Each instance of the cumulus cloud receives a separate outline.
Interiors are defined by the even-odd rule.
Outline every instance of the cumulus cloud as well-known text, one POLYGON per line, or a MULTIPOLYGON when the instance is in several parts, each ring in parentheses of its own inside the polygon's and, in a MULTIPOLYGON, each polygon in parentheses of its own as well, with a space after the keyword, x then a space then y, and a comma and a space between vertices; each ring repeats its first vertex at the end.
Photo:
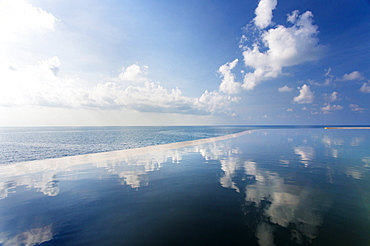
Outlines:
POLYGON ((343 109, 343 106, 339 105, 332 105, 329 103, 328 103, 323 107, 321 108, 324 114, 328 114, 332 111, 341 110, 343 109))
POLYGON ((370 93, 370 83, 363 83, 363 84, 359 91, 365 93, 370 93))
POLYGON ((142 85, 138 86, 133 86, 123 87, 109 81, 108 83, 100 84, 85 92, 84 101, 80 102, 84 106, 103 108, 127 108, 136 110, 142 112, 153 112, 184 113, 192 113, 188 111, 193 110, 192 105, 194 103, 194 99, 182 96, 182 92, 178 88, 170 90, 168 90, 159 85, 152 82, 146 82, 142 85))
POLYGON ((299 95, 295 97, 294 96, 293 102, 300 104, 308 103, 312 103, 314 99, 314 93, 311 91, 309 86, 305 84, 300 88, 299 95))
POLYGON ((59 72, 60 62, 58 57, 54 56, 46 60, 38 62, 36 65, 29 65, 22 67, 17 64, 12 64, 12 67, 16 67, 16 69, 12 69, 5 63, 0 64, 0 106, 39 105, 49 106, 58 105, 69 99, 68 92, 69 94, 69 88, 72 84, 72 80, 68 79, 63 79, 57 76, 59 72))
POLYGON ((247 46, 243 47, 244 51, 243 54, 245 66, 253 68, 254 72, 245 73, 243 87, 244 89, 251 90, 262 81, 275 78, 281 74, 284 67, 294 66, 302 63, 319 59, 326 48, 319 44, 318 33, 318 27, 313 24, 313 15, 309 10, 302 14, 300 15, 297 10, 288 15, 287 20, 292 26, 288 27, 280 25, 261 32, 261 42, 255 42, 251 47, 247 46))
POLYGON ((311 85, 320 86, 327 86, 331 85, 333 81, 346 81, 363 80, 365 79, 359 71, 354 71, 348 74, 345 74, 341 77, 339 77, 335 78, 335 76, 331 74, 332 69, 330 68, 328 68, 325 72, 324 78, 325 76, 325 81, 321 83, 320 82, 316 82, 312 80, 308 80, 311 85))
POLYGON ((331 102, 339 100, 338 95, 339 93, 335 91, 329 96, 329 98, 331 102))
POLYGON ((360 72, 358 71, 354 71, 348 74, 344 74, 342 78, 340 79, 336 79, 339 81, 345 81, 360 80, 364 79, 360 72))
POLYGON ((281 92, 290 92, 294 89, 292 88, 291 88, 285 85, 285 86, 278 88, 278 91, 281 92))
POLYGON ((143 82, 147 81, 146 76, 148 74, 147 70, 148 68, 147 66, 143 66, 143 70, 138 64, 134 64, 129 66, 125 69, 124 67, 121 68, 121 72, 119 75, 119 79, 124 81, 139 82, 143 82))
POLYGON ((12 64, 17 69, 10 69, 8 64, 0 64, 0 106, 38 106, 49 107, 82 108, 117 109, 124 108, 144 112, 155 112, 208 115, 231 115, 230 104, 238 101, 238 97, 232 97, 219 91, 205 92, 199 98, 183 96, 182 91, 178 88, 168 90, 159 84, 151 82, 145 75, 148 67, 142 67, 137 64, 134 64, 122 70, 118 77, 110 82, 103 83, 99 83, 91 87, 82 87, 82 84, 89 84, 76 77, 69 77, 59 73, 61 62, 57 56, 39 62, 35 65, 31 65, 24 67, 12 64), (122 83, 122 81, 133 81, 136 83, 122 83))
POLYGON ((135 110, 141 112, 156 112, 167 113, 190 114, 206 115, 210 114, 215 115, 231 115, 230 104, 234 102, 237 102, 238 98, 225 95, 216 91, 210 92, 206 91, 198 98, 194 98, 183 96, 181 91, 179 88, 168 90, 160 85, 152 82, 145 82, 144 84, 137 86, 129 86, 125 88, 116 84, 111 82, 112 83, 99 84, 90 90, 85 92, 84 99, 80 104, 83 106, 98 108, 125 108, 135 110))
POLYGON ((241 88, 241 83, 235 81, 235 75, 230 71, 237 65, 238 61, 238 59, 236 59, 232 62, 228 62, 220 67, 218 71, 220 73, 222 80, 222 82, 219 87, 219 90, 228 94, 235 94, 240 92, 241 88))
POLYGON ((360 107, 359 105, 355 104, 350 104, 349 107, 350 107, 352 111, 361 112, 362 112, 366 109, 360 107))
POLYGON ((325 93, 326 94, 323 94, 325 100, 331 102, 337 101, 341 100, 339 96, 339 93, 335 91, 333 93, 329 94, 329 95, 325 93))
POLYGON ((233 97, 226 95, 220 93, 216 91, 212 91, 212 92, 205 91, 200 98, 196 98, 195 105, 197 109, 202 111, 209 112, 213 114, 228 114, 229 110, 229 107, 232 102, 237 102, 241 99, 238 97, 233 97))
POLYGON ((262 29, 267 27, 271 24, 272 16, 273 18, 272 11, 276 8, 277 2, 277 0, 260 0, 258 5, 255 11, 256 17, 254 18, 254 22, 257 27, 262 29))
POLYGON ((30 31, 34 31, 38 32, 44 30, 54 30, 56 22, 59 20, 50 13, 48 13, 40 8, 35 7, 30 4, 25 0, 2 0, 0 3, 0 28, 2 35, 2 41, 10 40, 14 39, 16 34, 23 32, 30 31))
POLYGON ((238 101, 238 97, 232 97, 216 91, 210 92, 206 91, 198 98, 187 97, 182 95, 182 91, 178 88, 170 90, 167 89, 158 84, 147 81, 140 85, 124 87, 111 82, 112 83, 99 84, 89 91, 85 92, 84 99, 82 106, 101 108, 125 108, 135 110, 141 112, 153 112, 172 113, 185 114, 208 115, 231 115, 230 104, 238 101))

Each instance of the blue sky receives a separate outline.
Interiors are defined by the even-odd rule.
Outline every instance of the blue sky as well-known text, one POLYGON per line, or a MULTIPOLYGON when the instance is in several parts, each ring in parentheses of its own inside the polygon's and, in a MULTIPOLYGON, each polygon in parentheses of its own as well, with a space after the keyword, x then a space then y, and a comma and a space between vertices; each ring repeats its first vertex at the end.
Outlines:
POLYGON ((0 0, 0 7, 0 104, 0 126, 86 125, 195 125, 228 124, 370 124, 370 2, 365 0, 347 1, 292 0, 178 1, 124 1, 0 0))

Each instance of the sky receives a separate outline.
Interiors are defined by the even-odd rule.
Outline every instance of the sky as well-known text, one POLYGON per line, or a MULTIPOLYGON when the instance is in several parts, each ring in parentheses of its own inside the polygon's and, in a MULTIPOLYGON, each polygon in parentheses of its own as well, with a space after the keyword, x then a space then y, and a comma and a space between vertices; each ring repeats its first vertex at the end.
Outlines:
POLYGON ((370 119, 370 0, 231 0, 177 0, 110 0, 106 1, 90 0, 0 0, 0 126, 94 126, 159 125, 342 125, 350 124, 369 125, 370 119))

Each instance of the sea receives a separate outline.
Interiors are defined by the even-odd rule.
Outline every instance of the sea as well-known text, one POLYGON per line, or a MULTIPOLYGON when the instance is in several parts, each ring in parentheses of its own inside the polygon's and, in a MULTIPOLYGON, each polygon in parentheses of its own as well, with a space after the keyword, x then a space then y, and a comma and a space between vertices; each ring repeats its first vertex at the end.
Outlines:
POLYGON ((219 245, 257 245, 261 246, 300 245, 370 245, 370 129, 326 129, 322 126, 177 126, 133 127, 0 127, 0 245, 219 245))

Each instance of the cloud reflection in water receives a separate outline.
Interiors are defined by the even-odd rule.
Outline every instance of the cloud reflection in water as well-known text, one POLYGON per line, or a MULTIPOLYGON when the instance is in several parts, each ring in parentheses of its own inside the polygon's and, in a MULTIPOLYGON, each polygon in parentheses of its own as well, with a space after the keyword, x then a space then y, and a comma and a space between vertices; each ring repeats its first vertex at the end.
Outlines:
MULTIPOLYGON (((58 184, 70 180, 92 179, 99 180, 107 176, 114 177, 123 185, 135 189, 151 185, 150 173, 160 171, 165 163, 171 162, 177 165, 182 165, 184 157, 190 154, 200 155, 205 162, 219 163, 221 174, 218 180, 220 186, 236 193, 241 197, 240 209, 244 214, 244 219, 249 228, 254 232, 260 246, 274 245, 276 235, 283 230, 288 232, 291 240, 298 244, 312 242, 319 236, 319 229, 323 224, 325 214, 333 204, 333 197, 325 191, 315 185, 321 182, 329 184, 337 182, 336 176, 359 180, 369 171, 370 163, 370 157, 366 153, 358 154, 358 163, 345 163, 346 159, 337 159, 348 154, 348 149, 341 147, 345 146, 354 148, 366 143, 364 137, 359 138, 343 139, 323 134, 312 136, 301 141, 297 135, 293 138, 282 135, 277 135, 273 132, 255 131, 240 139, 220 141, 212 141, 193 145, 183 146, 179 148, 159 149, 148 151, 140 151, 126 155, 112 156, 108 158, 106 154, 77 157, 77 162, 72 158, 12 164, 0 166, 1 190, 1 195, 4 200, 17 190, 18 186, 24 186, 28 189, 32 189, 47 196, 58 196, 63 190, 58 184), (264 149, 259 147, 251 140, 265 137, 271 144, 264 149), (275 147, 273 141, 280 142, 288 147, 283 150, 275 147), (325 155, 335 149, 336 155, 325 155), (269 158, 263 158, 268 153, 269 158), (246 144, 250 139, 251 143, 246 144)), ((21 238, 32 241, 27 245, 34 245, 51 239, 53 234, 51 225, 45 225, 35 229, 31 228, 20 234, 6 237, 2 234, 2 245, 10 245, 21 238)))

